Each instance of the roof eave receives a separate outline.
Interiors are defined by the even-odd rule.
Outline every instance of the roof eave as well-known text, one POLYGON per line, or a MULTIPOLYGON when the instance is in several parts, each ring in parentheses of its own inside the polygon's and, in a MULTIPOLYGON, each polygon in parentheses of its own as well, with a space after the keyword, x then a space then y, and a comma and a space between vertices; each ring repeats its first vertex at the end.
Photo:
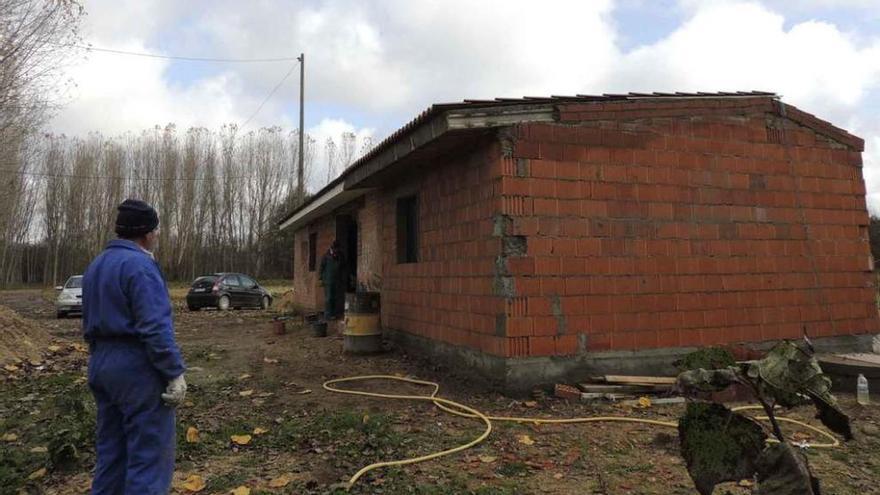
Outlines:
POLYGON ((278 224, 279 229, 300 228, 328 211, 327 205, 339 206, 340 201, 350 201, 364 194, 369 189, 363 187, 363 182, 375 174, 384 170, 420 148, 448 133, 508 126, 524 122, 552 122, 556 118, 555 105, 547 104, 538 106, 531 104, 512 106, 508 105, 450 110, 438 110, 436 115, 425 114, 423 121, 376 152, 355 163, 338 178, 329 184, 278 224))

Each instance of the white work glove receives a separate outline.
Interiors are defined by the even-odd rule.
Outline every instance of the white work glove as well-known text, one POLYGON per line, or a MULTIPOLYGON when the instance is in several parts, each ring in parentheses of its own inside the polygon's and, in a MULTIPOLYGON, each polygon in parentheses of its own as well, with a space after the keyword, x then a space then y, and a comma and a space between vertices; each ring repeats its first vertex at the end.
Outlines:
POLYGON ((168 383, 165 393, 161 394, 162 398, 168 406, 173 407, 180 405, 184 400, 186 394, 187 386, 183 373, 176 378, 175 378, 168 383))

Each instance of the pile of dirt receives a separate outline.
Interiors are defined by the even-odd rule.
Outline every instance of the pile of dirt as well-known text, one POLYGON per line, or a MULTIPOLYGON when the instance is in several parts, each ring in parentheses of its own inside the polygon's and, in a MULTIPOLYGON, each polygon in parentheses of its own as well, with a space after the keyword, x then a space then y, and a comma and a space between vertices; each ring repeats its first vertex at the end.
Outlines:
POLYGON ((283 314, 300 314, 301 309, 294 301, 294 294, 293 290, 287 290, 273 302, 273 308, 283 314))
POLYGON ((39 360, 50 344, 52 340, 47 331, 36 321, 23 317, 13 310, 5 306, 0 306, 0 366, 24 361, 39 360))

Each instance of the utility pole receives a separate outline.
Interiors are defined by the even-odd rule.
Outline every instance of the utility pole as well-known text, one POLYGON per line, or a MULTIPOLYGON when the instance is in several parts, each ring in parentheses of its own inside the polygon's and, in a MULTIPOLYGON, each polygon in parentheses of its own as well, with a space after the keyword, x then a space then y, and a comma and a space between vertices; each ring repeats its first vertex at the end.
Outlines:
POLYGON ((300 202, 304 200, 304 62, 304 53, 302 53, 298 59, 300 63, 300 94, 299 117, 299 152, 297 172, 297 183, 296 200, 300 202))

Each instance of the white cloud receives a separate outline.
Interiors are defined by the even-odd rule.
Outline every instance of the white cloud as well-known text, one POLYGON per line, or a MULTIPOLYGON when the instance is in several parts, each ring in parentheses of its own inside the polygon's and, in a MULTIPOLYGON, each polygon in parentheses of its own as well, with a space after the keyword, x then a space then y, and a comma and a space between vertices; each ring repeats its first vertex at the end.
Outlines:
MULTIPOLYGON (((465 0, 425 1, 392 0, 368 3, 351 0, 335 0, 295 9, 281 9, 273 2, 254 3, 244 10, 239 2, 220 2, 195 25, 202 35, 211 39, 216 49, 231 54, 272 54, 303 50, 306 54, 306 89, 310 99, 372 112, 415 111, 432 102, 469 97, 577 92, 591 81, 598 81, 616 57, 615 34, 606 17, 611 12, 612 0, 548 2, 542 5, 531 1, 489 0, 474 2, 465 0)), ((247 81, 262 80, 262 85, 270 83, 259 69, 244 68, 247 81)))
MULTIPOLYGON (((113 135, 127 131, 136 131, 172 122, 185 125, 215 127, 218 123, 234 121, 237 116, 232 96, 236 83, 235 75, 225 74, 201 80, 186 88, 172 86, 162 77, 168 63, 163 60, 108 56, 93 54, 83 63, 72 67, 70 75, 77 85, 71 92, 72 100, 53 122, 53 130, 74 135, 92 131, 113 135)), ((144 51, 142 44, 114 45, 118 49, 144 51)))
POLYGON ((867 192, 867 203, 869 211, 876 216, 880 216, 880 131, 866 140, 866 149, 863 158, 864 164, 863 171, 867 192))

